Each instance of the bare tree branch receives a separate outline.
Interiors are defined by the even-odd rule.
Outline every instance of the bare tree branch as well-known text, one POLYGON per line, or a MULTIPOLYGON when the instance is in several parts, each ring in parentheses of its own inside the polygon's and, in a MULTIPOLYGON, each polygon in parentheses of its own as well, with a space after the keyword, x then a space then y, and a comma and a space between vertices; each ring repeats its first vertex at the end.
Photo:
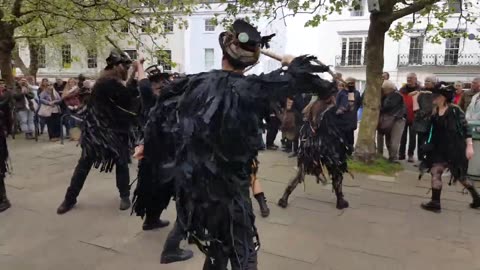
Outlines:
POLYGON ((21 9, 23 1, 24 0, 15 0, 14 4, 13 2, 12 13, 13 15, 18 18, 22 15, 21 13, 21 9))
POLYGON ((426 7, 426 6, 434 4, 438 2, 440 2, 440 0, 418 0, 416 1, 410 5, 404 8, 394 12, 392 14, 389 18, 391 22, 392 22, 399 19, 403 17, 420 11, 426 7))

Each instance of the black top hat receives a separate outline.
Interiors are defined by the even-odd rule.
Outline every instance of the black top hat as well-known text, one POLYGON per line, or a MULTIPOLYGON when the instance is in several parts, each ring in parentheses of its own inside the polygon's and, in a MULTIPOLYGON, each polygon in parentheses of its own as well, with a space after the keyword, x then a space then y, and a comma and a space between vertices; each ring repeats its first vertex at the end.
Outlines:
POLYGON ((107 68, 110 68, 116 65, 121 64, 128 65, 132 64, 132 61, 128 54, 118 49, 113 49, 110 53, 106 60, 107 64, 107 68))
POLYGON ((240 47, 246 50, 254 52, 261 45, 262 39, 259 31, 254 27, 247 22, 243 20, 236 20, 232 26, 233 33, 236 37, 239 42, 240 47))
POLYGON ((442 81, 438 83, 437 83, 432 91, 432 94, 436 95, 440 95, 444 96, 447 100, 447 102, 452 102, 453 99, 455 94, 455 90, 454 86, 443 81, 442 81))
POLYGON ((171 75, 167 72, 164 72, 162 66, 160 65, 152 65, 145 69, 145 71, 148 75, 149 80, 154 81, 168 80, 170 76, 171 75))

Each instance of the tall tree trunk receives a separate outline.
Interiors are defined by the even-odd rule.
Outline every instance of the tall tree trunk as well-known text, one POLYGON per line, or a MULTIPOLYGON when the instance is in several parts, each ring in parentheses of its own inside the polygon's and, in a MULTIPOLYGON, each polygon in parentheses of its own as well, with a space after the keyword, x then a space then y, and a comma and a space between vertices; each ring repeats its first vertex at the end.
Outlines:
POLYGON ((384 51, 385 35, 391 25, 378 14, 371 14, 370 19, 370 24, 368 34, 368 40, 366 58, 366 86, 363 103, 363 112, 357 141, 355 151, 355 157, 366 163, 374 159, 376 154, 375 143, 376 130, 378 125, 379 111, 381 99, 381 86, 383 82, 382 75, 384 64, 384 51))
POLYGON ((0 23, 0 71, 1 77, 5 80, 7 85, 13 86, 14 80, 13 74, 12 57, 12 52, 15 46, 15 42, 13 36, 13 28, 6 27, 0 23))

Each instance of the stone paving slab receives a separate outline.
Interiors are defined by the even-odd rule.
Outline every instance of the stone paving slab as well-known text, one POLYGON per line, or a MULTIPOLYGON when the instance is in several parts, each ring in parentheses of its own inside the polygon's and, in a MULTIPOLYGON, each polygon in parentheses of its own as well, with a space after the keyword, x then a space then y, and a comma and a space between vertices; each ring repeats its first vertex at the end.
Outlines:
MULTIPOLYGON (((290 159, 281 151, 265 151, 260 154, 260 168, 259 177, 271 207, 271 216, 265 219, 256 217, 262 246, 259 256, 259 270, 303 270, 332 269, 339 270, 406 269, 458 269, 467 270, 480 269, 480 212, 468 208, 469 196, 461 193, 461 186, 448 186, 445 178, 443 212, 437 215, 420 210, 419 204, 428 199, 429 176, 418 182, 416 171, 403 171, 394 179, 381 177, 356 175, 354 181, 347 176, 345 182, 345 194, 351 205, 350 209, 339 211, 335 208, 335 198, 330 185, 317 184, 313 177, 307 177, 305 184, 300 185, 292 195, 288 209, 280 209, 276 204, 289 180, 295 176, 296 159, 290 159)), ((118 209, 119 200, 113 174, 104 174, 93 170, 88 178, 75 209, 63 216, 55 215, 56 208, 62 200, 80 151, 76 144, 68 141, 63 145, 48 142, 43 138, 37 143, 20 139, 9 142, 15 173, 7 179, 7 190, 14 207, 0 215, 0 270, 128 270, 135 269, 190 270, 202 268, 204 257, 194 246, 195 259, 186 262, 169 265, 159 265, 159 258, 163 243, 172 225, 165 229, 152 232, 142 232, 140 219, 118 209)), ((175 219, 174 206, 170 206, 163 217, 171 221, 175 219)), ((135 179, 136 165, 131 164, 131 178, 135 179)), ((258 206, 254 200, 254 210, 258 214, 258 206)))

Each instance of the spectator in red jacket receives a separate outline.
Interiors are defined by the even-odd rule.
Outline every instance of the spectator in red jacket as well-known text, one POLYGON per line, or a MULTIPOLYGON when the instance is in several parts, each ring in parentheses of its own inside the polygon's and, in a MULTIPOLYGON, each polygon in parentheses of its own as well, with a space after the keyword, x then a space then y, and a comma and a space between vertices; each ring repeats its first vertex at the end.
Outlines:
POLYGON ((453 102, 456 105, 458 105, 464 92, 463 87, 463 83, 459 81, 456 81, 454 85, 456 92, 455 90, 455 94, 453 102))
POLYGON ((407 137, 408 133, 408 148, 407 152, 408 156, 408 162, 414 162, 414 153, 416 146, 416 135, 412 127, 413 122, 414 118, 413 103, 413 98, 408 94, 414 91, 419 91, 421 88, 417 80, 417 75, 414 73, 409 73, 407 76, 407 81, 406 85, 399 90, 403 97, 407 111, 407 117, 405 127, 403 132, 399 150, 399 160, 405 160, 406 155, 407 137))

